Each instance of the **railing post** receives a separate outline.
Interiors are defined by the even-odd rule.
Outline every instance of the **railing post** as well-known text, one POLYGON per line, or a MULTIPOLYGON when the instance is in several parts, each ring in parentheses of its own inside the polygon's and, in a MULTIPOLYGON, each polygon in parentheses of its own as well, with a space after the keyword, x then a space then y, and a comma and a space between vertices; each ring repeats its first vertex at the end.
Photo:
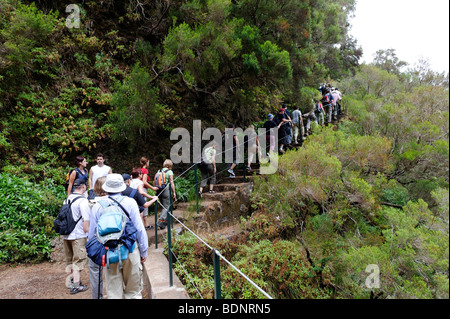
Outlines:
POLYGON ((213 257, 214 277, 214 295, 215 299, 222 299, 221 292, 221 287, 220 268, 220 257, 219 253, 216 249, 214 250, 213 251, 213 257))
POLYGON ((194 165, 195 174, 195 178, 196 194, 196 202, 197 214, 199 214, 199 193, 198 176, 198 167, 196 162, 194 165))
POLYGON ((169 268, 169 275, 170 287, 174 286, 173 285, 173 273, 172 266, 173 268, 172 255, 172 250, 171 233, 172 213, 172 207, 173 203, 171 186, 170 182, 168 185, 169 189, 170 207, 167 216, 167 220, 168 248, 169 268))
POLYGON ((155 204, 155 227, 154 225, 155 231, 155 249, 158 249, 158 236, 157 232, 158 228, 157 223, 158 207, 158 203, 157 201, 153 204, 155 204))

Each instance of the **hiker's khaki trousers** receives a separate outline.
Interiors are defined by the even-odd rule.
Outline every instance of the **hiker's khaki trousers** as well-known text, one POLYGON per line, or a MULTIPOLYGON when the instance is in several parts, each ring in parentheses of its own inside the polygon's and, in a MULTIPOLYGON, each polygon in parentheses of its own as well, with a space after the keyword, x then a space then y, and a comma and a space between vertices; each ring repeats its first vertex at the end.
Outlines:
POLYGON ((111 264, 109 270, 105 267, 104 268, 105 273, 106 289, 107 299, 122 299, 124 295, 125 299, 142 299, 142 291, 143 287, 142 272, 143 267, 140 261, 140 253, 137 246, 132 253, 129 253, 128 258, 122 262, 123 269, 120 269, 119 263, 111 264))

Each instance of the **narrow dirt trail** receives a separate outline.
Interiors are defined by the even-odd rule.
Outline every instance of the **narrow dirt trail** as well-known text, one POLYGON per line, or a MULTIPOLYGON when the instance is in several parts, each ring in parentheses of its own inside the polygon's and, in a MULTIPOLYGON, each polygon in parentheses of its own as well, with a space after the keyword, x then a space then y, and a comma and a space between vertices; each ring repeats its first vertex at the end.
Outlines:
MULTIPOLYGON (((65 281, 68 274, 65 271, 65 263, 59 262, 45 262, 38 264, 25 264, 13 266, 7 265, 0 266, 0 299, 91 299, 91 294, 90 289, 84 292, 73 295, 70 294, 70 289, 66 288, 65 281)), ((87 266, 81 274, 81 282, 89 286, 89 278, 87 266)))

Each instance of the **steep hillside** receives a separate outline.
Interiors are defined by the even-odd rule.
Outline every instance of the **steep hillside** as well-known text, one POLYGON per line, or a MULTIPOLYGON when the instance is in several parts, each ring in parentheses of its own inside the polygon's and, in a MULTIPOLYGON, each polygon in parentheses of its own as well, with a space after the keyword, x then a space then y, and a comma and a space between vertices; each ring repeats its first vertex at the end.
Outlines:
POLYGON ((92 159, 98 151, 104 153, 116 170, 129 170, 143 154, 149 156, 151 161, 159 164, 170 150, 169 133, 175 127, 191 128, 193 119, 201 119, 206 127, 224 128, 231 120, 241 127, 264 119, 268 111, 274 112, 282 101, 307 108, 318 83, 330 76, 337 78, 354 70, 361 52, 347 35, 347 19, 353 8, 353 0, 328 1, 316 0, 257 1, 253 0, 136 1, 132 0, 86 1, 74 8, 69 1, 35 1, 5 0, 0 5, 0 169, 24 176, 34 175, 38 180, 49 177, 59 182, 61 178, 60 168, 71 162, 76 155, 85 155, 92 159))
MULTIPOLYGON (((344 79, 338 86, 347 93, 344 102, 349 116, 336 127, 314 127, 313 133, 299 150, 289 151, 279 158, 277 174, 254 177, 255 186, 251 197, 253 210, 250 216, 242 220, 234 237, 206 236, 208 242, 273 297, 284 299, 298 298, 393 299, 448 299, 449 267, 449 203, 448 199, 449 177, 449 105, 448 74, 440 74, 429 70, 426 65, 403 72, 394 72, 383 69, 383 65, 393 65, 387 61, 382 61, 381 65, 363 65, 354 76, 344 79)), ((211 252, 198 243, 195 237, 188 234, 176 241, 175 250, 184 267, 188 267, 191 280, 180 270, 178 275, 185 279, 193 298, 199 297, 189 281, 196 282, 202 295, 211 295, 213 291, 211 252)), ((263 298, 262 294, 227 267, 223 272, 223 295, 228 298, 263 298)))

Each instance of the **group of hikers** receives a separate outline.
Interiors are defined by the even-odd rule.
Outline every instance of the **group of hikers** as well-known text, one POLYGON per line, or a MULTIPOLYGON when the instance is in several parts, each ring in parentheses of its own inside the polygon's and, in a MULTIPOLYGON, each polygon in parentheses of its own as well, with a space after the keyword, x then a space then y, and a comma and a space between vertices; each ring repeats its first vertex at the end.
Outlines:
MULTIPOLYGON (((105 274, 106 290, 109 299, 120 298, 142 298, 142 264, 147 259, 148 239, 146 231, 152 228, 147 220, 149 207, 158 200, 162 209, 155 227, 163 230, 167 224, 167 216, 171 203, 171 196, 175 202, 177 198, 174 180, 173 163, 170 159, 165 160, 162 166, 151 180, 149 173, 149 159, 143 156, 136 167, 131 170, 131 174, 117 174, 106 164, 103 154, 97 154, 96 163, 88 172, 86 158, 78 155, 75 160, 76 168, 69 173, 66 180, 67 196, 63 205, 70 206, 70 213, 74 226, 71 230, 63 234, 65 260, 71 271, 70 280, 66 284, 72 294, 86 291, 89 286, 81 284, 80 273, 88 262, 92 299, 103 299, 103 281, 102 276, 103 268, 107 265, 105 274), (111 214, 110 210, 118 207, 123 220, 117 231, 108 231, 114 223, 107 219, 111 214), (149 189, 155 191, 155 196, 148 194, 149 189)), ((281 154, 294 143, 302 143, 311 132, 311 121, 321 125, 326 125, 337 119, 340 109, 341 93, 328 85, 322 85, 319 89, 322 93, 322 100, 317 99, 309 112, 303 115, 296 105, 291 115, 287 108, 284 103, 277 115, 269 114, 263 126, 266 130, 267 152, 277 152, 281 154), (278 130, 279 149, 275 150, 275 137, 273 130, 278 130), (324 116, 328 119, 325 123, 324 116)), ((203 190, 209 183, 209 192, 214 193, 217 172, 216 161, 216 142, 212 141, 203 148, 201 160, 198 166, 202 176, 199 191, 199 197, 203 195, 203 190)), ((261 159, 261 147, 256 134, 254 138, 248 138, 245 142, 248 151, 247 170, 251 172, 251 166, 257 153, 261 159)), ((231 178, 235 177, 235 167, 243 161, 237 157, 241 146, 236 135, 232 135, 232 160, 228 165, 227 170, 231 178)), ((228 131, 234 131, 234 126, 229 124, 228 131)), ((252 124, 249 129, 254 131, 252 124)))
POLYGON ((148 246, 148 239, 146 231, 151 229, 147 219, 149 206, 159 200, 162 208, 157 225, 161 230, 166 227, 167 214, 170 207, 170 192, 176 201, 176 193, 172 171, 173 163, 168 159, 163 163, 163 167, 155 174, 155 178, 151 180, 149 174, 149 160, 145 157, 140 158, 139 166, 132 169, 131 174, 121 174, 113 173, 111 168, 105 162, 103 154, 98 154, 96 158, 97 164, 91 167, 88 173, 86 157, 77 156, 75 160, 76 168, 69 173, 66 183, 67 187, 67 197, 62 204, 70 207, 70 214, 74 222, 71 230, 63 233, 65 261, 70 270, 70 282, 65 283, 71 294, 87 291, 88 286, 81 283, 80 274, 88 262, 92 299, 103 299, 103 281, 102 277, 103 267, 108 265, 105 275, 107 296, 111 299, 122 298, 122 294, 127 298, 142 298, 142 263, 146 261, 148 246), (125 214, 124 223, 120 222, 118 227, 119 237, 111 241, 111 235, 107 239, 101 232, 111 227, 111 222, 115 219, 106 220, 110 207, 120 207, 121 212, 119 217, 125 214), (155 191, 156 196, 148 195, 148 189, 155 191), (129 243, 125 250, 121 242, 129 243))
POLYGON ((342 115, 342 110, 340 101, 342 100, 342 93, 337 89, 328 84, 323 84, 318 88, 322 95, 322 99, 316 99, 307 113, 303 114, 300 110, 298 105, 294 105, 294 109, 291 114, 284 103, 276 115, 268 114, 267 120, 263 126, 266 130, 267 134, 267 144, 270 145, 269 151, 274 151, 275 139, 274 135, 269 133, 271 129, 278 129, 278 153, 284 153, 285 149, 291 148, 293 144, 301 144, 311 132, 311 123, 314 122, 318 125, 325 126, 338 119, 338 115, 342 115))

